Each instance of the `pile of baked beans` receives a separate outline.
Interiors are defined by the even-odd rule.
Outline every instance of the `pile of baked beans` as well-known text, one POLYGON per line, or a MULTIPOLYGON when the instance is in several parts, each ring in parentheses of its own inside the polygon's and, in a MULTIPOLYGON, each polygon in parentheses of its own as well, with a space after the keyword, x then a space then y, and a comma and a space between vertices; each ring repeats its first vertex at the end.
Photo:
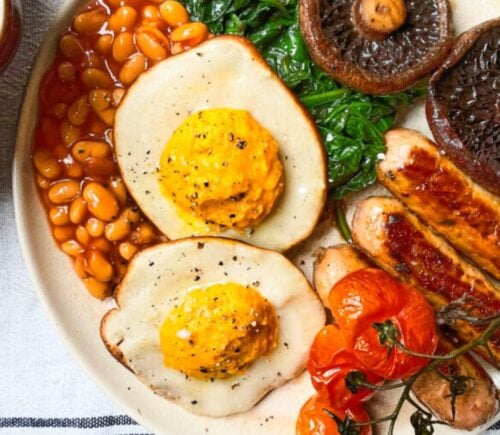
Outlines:
POLYGON ((50 221, 53 235, 63 251, 73 258, 76 271, 91 294, 100 300, 109 296, 126 271, 128 262, 138 250, 164 240, 163 236, 143 215, 128 193, 116 162, 113 150, 113 130, 115 113, 128 88, 138 76, 156 63, 196 45, 211 36, 203 23, 189 21, 189 14, 180 2, 167 0, 99 0, 92 2, 74 18, 72 25, 60 38, 56 57, 52 67, 46 74, 41 85, 38 123, 35 131, 33 161, 36 171, 36 181, 50 221))

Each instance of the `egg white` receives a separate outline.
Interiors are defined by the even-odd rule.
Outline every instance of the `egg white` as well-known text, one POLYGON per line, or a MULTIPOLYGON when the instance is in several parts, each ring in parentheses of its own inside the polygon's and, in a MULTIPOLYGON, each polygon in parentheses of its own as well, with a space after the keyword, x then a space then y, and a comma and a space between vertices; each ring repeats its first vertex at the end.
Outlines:
POLYGON ((306 238, 314 228, 325 205, 327 186, 326 159, 323 145, 314 123, 292 93, 269 67, 251 43, 244 38, 225 35, 207 41, 197 47, 163 61, 142 75, 129 90, 117 113, 115 127, 115 151, 123 178, 130 192, 142 210, 167 237, 175 239, 199 235, 220 235, 247 241, 258 246, 280 251, 284 251, 306 238), (284 168, 285 188, 272 213, 251 232, 237 232, 231 229, 219 234, 212 229, 196 230, 180 217, 176 208, 161 192, 158 180, 160 159, 165 147, 175 130, 191 114, 210 108, 229 108, 246 110, 275 137, 280 147, 280 158, 284 168))
POLYGON ((192 413, 216 417, 224 416, 245 411, 254 406, 266 393, 298 375, 305 367, 310 347, 316 334, 325 323, 325 311, 302 272, 279 253, 261 249, 233 240, 217 238, 192 238, 157 245, 138 254, 131 262, 127 273, 117 292, 116 297, 119 308, 111 310, 102 320, 101 335, 107 349, 142 381, 158 394, 177 403, 192 413), (216 379, 212 382, 187 377, 179 371, 164 366, 159 336, 159 329, 168 313, 194 288, 204 287, 211 284, 232 282, 255 287, 274 307, 278 317, 279 336, 276 348, 268 354, 252 363, 243 374, 224 379, 216 379))

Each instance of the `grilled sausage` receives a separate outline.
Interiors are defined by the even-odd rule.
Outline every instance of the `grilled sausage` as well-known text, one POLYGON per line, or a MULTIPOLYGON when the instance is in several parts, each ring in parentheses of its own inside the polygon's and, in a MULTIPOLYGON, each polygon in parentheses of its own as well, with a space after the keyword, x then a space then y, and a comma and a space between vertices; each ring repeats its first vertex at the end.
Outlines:
MULTIPOLYGON (((470 355, 466 354, 451 361, 441 364, 439 369, 442 374, 448 377, 453 375, 466 377, 464 393, 456 398, 455 407, 455 416, 453 413, 450 383, 434 371, 423 373, 413 384, 412 391, 419 400, 436 416, 442 421, 457 429, 471 430, 487 422, 498 411, 498 400, 496 396, 496 389, 491 379, 482 367, 470 355)), ((437 353, 443 355, 453 351, 453 345, 440 336, 440 340, 437 353)))
MULTIPOLYGON (((433 371, 424 373, 416 380, 412 387, 412 391, 421 402, 436 416, 456 428, 470 430, 486 422, 497 410, 498 406, 495 386, 485 370, 469 355, 462 355, 455 360, 444 363, 440 366, 441 372, 447 375, 467 376, 465 392, 457 398, 455 406, 455 416, 453 420, 449 383, 444 378, 433 371)), ((333 286, 347 275, 356 271, 370 266, 366 259, 350 245, 340 244, 332 247, 321 249, 314 264, 314 285, 324 304, 328 308, 328 296, 333 286)), ((437 353, 444 355, 453 350, 453 345, 441 335, 437 353)))
MULTIPOLYGON (((353 222, 353 238, 358 247, 379 266, 395 277, 416 287, 425 295, 437 311, 453 302, 460 305, 460 308, 476 317, 485 318, 500 313, 500 292, 479 270, 460 258, 455 250, 423 224, 396 199, 381 197, 372 197, 358 203, 353 222)), ((455 320, 451 326, 461 341, 468 342, 479 336, 483 328, 462 320, 455 320)), ((500 359, 500 330, 488 341, 494 357, 500 359)), ((487 361, 492 360, 484 348, 476 349, 487 361)))
POLYGON ((378 164, 377 171, 379 181, 424 221, 442 235, 457 249, 496 278, 500 280, 500 199, 475 183, 463 173, 449 160, 443 156, 432 142, 416 131, 404 129, 388 131, 385 138, 387 148, 385 159, 378 164))
POLYGON ((314 263, 313 268, 313 276, 314 286, 324 306, 328 308, 328 297, 331 290, 334 285, 348 274, 370 266, 352 246, 345 244, 340 244, 335 246, 320 250, 314 263))

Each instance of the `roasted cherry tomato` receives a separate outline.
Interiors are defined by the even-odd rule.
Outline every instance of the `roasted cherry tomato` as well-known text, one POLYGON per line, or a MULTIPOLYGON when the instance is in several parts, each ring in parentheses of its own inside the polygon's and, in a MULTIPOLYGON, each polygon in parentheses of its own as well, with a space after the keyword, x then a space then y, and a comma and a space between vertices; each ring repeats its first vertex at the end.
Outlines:
POLYGON ((363 269, 350 274, 337 283, 330 292, 329 301, 332 313, 346 340, 346 345, 352 349, 357 359, 374 373, 387 379, 407 378, 420 370, 428 363, 428 359, 410 355, 400 348, 399 343, 411 351, 423 354, 434 354, 438 343, 433 309, 420 292, 412 287, 398 282, 383 271, 376 269, 363 269))
POLYGON ((349 373, 354 371, 363 373, 366 377, 368 382, 375 384, 380 384, 383 379, 369 371, 358 361, 351 349, 346 345, 345 340, 338 326, 332 324, 325 327, 317 334, 310 351, 307 368, 311 376, 312 383, 320 395, 328 396, 331 404, 334 408, 341 409, 345 409, 353 405, 369 399, 373 396, 374 391, 367 388, 362 388, 354 395, 346 386, 346 377, 349 373))
MULTIPOLYGON (((324 410, 326 410, 338 417, 341 422, 345 422, 347 415, 353 422, 364 422, 369 421, 369 417, 366 411, 361 405, 357 405, 346 411, 334 409, 329 403, 327 399, 315 394, 304 404, 299 414, 296 426, 296 435, 339 435, 341 432, 336 421, 324 410)), ((358 426, 360 435, 372 435, 371 426, 358 426)))

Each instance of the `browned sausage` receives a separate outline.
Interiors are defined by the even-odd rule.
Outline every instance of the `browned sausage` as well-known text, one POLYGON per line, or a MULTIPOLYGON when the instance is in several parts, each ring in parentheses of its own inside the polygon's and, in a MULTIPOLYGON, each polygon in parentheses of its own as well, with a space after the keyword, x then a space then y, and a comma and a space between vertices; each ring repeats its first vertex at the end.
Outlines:
MULTIPOLYGON (((404 207, 398 200, 384 197, 373 197, 358 203, 353 222, 353 238, 358 247, 383 269, 397 278, 418 288, 434 306, 437 311, 455 301, 460 307, 474 316, 484 318, 498 314, 500 310, 500 291, 477 269, 459 257, 456 251, 409 212, 404 207)), ((462 320, 456 320, 452 326, 459 339, 464 342, 469 342, 480 335, 482 328, 462 320)), ((500 330, 491 339, 489 343, 495 358, 500 359, 500 330)), ((490 360, 488 353, 482 348, 476 349, 485 359, 490 360)))
POLYGON ((416 131, 404 129, 388 131, 385 137, 387 149, 385 157, 377 166, 378 180, 424 221, 445 237, 449 242, 478 265, 492 274, 495 278, 500 279, 500 199, 493 194, 476 184, 449 160, 443 156, 432 142, 416 131))
MULTIPOLYGON (((496 395, 496 389, 491 379, 482 367, 470 355, 466 354, 440 365, 439 370, 446 376, 463 376, 468 378, 465 382, 465 392, 456 398, 455 407, 455 415, 454 419, 449 382, 433 370, 423 374, 415 381, 412 387, 412 391, 419 400, 435 415, 441 420, 446 422, 455 428, 460 429, 471 430, 485 423, 498 411, 498 401, 496 395)), ((441 337, 439 342, 438 353, 443 355, 453 350, 453 345, 441 337)))
POLYGON ((328 308, 328 296, 333 286, 339 281, 347 275, 353 272, 370 266, 360 255, 356 250, 349 245, 345 244, 341 244, 320 250, 314 263, 313 279, 315 288, 322 301, 324 306, 328 308))
MULTIPOLYGON (((463 355, 452 361, 444 363, 440 366, 441 372, 450 375, 460 375, 469 378, 466 383, 466 392, 457 398, 455 405, 455 417, 453 421, 449 382, 433 371, 422 374, 415 382, 412 387, 412 391, 421 402, 438 418, 445 421, 453 427, 460 429, 472 429, 484 423, 491 418, 497 410, 496 388, 486 372, 470 355, 463 355)), ((328 296, 333 286, 348 274, 363 268, 370 267, 368 261, 356 250, 351 245, 341 244, 320 250, 317 259, 314 264, 314 281, 315 287, 325 306, 328 307, 328 296)), ((438 354, 446 354, 452 351, 454 346, 441 335, 438 350, 438 354)))

